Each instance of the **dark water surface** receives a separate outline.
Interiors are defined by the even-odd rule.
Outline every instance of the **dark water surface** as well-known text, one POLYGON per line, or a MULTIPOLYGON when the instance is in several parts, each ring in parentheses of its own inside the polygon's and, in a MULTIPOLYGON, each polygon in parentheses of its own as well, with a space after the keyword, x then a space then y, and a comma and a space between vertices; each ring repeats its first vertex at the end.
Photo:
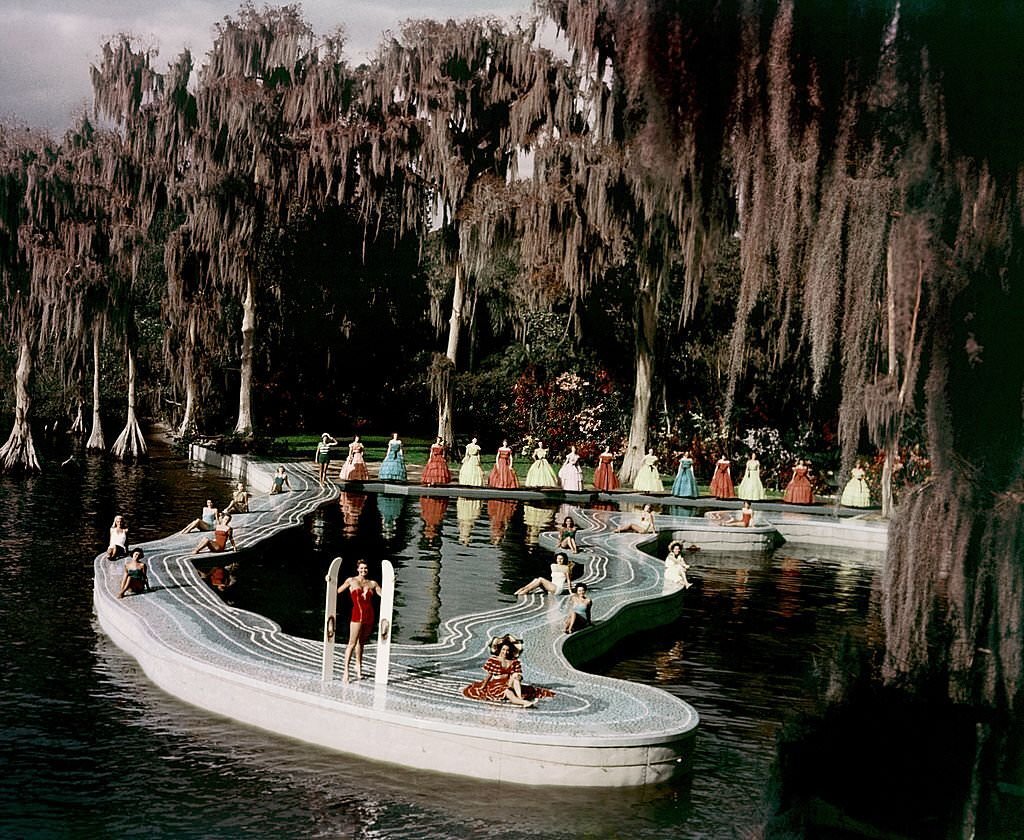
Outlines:
MULTIPOLYGON (((157 446, 145 466, 131 468, 98 457, 61 472, 57 453, 49 453, 47 473, 27 480, 0 477, 0 630, 4 651, 0 674, 0 835, 15 837, 632 837, 756 837, 767 816, 766 795, 779 727, 808 705, 819 671, 841 646, 878 645, 879 555, 861 552, 785 547, 768 557, 693 556, 695 588, 689 590, 683 614, 672 625, 636 637, 594 669, 615 677, 658 685, 695 705, 702 718, 692 775, 667 786, 641 790, 524 789, 403 770, 295 743, 190 708, 152 686, 135 664, 100 633, 92 614, 92 558, 104 545, 115 512, 129 519, 132 544, 163 536, 198 514, 204 498, 227 499, 225 478, 157 446)), ((314 637, 320 633, 323 569, 332 556, 393 559, 399 572, 395 636, 406 643, 434 641, 448 618, 478 608, 482 598, 503 601, 527 578, 546 572, 547 557, 530 546, 547 512, 483 506, 470 522, 471 506, 384 502, 351 495, 298 532, 276 539, 259 552, 242 554, 232 601, 275 618, 289 632, 314 637)))

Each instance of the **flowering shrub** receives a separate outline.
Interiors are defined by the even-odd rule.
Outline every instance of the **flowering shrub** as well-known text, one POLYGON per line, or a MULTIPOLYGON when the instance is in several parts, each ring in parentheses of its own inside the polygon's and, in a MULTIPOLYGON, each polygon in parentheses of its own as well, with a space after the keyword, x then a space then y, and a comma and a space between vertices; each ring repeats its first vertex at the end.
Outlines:
POLYGON ((588 378, 575 371, 563 371, 545 381, 539 379, 537 369, 531 367, 522 373, 512 388, 513 398, 502 419, 510 438, 519 441, 524 455, 530 455, 539 441, 544 443, 556 460, 560 460, 573 444, 582 460, 593 461, 606 443, 617 448, 621 443, 625 421, 625 415, 617 389, 606 371, 597 370, 588 378))

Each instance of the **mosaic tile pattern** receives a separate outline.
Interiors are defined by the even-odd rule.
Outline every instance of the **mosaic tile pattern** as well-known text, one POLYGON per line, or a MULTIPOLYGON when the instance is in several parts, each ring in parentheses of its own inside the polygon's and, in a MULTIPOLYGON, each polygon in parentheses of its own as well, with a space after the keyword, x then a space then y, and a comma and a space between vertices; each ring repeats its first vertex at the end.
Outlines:
MULTIPOLYGON (((335 647, 335 682, 324 685, 319 678, 323 643, 290 636, 265 617, 228 606, 200 578, 190 555, 202 534, 176 535, 144 545, 153 592, 117 601, 122 563, 96 558, 97 610, 129 610, 146 626, 149 644, 160 645, 203 664, 332 700, 352 711, 359 709, 398 714, 423 726, 440 725, 492 730, 497 739, 544 739, 548 744, 631 745, 667 743, 690 734, 699 721, 694 708, 661 690, 576 671, 562 654, 565 595, 533 594, 519 598, 517 603, 454 618, 442 625, 436 645, 392 645, 390 682, 383 697, 373 684, 374 644, 367 645, 362 683, 341 684, 343 642, 335 647), (465 685, 480 678, 488 640, 507 631, 526 639, 523 661, 526 683, 548 687, 557 694, 530 711, 467 700, 460 692, 465 685)), ((680 599, 665 598, 660 562, 635 548, 647 536, 610 534, 624 514, 576 511, 586 571, 584 581, 598 592, 593 609, 594 624, 608 619, 623 602, 645 598, 662 600, 669 621, 680 607, 680 599)), ((318 487, 311 465, 291 464, 288 472, 294 491, 274 496, 255 496, 248 514, 233 515, 234 536, 241 550, 285 528, 297 526, 320 506, 338 498, 334 486, 318 487)), ((253 473, 273 468, 257 462, 248 465, 250 487, 260 485, 253 473)), ((554 549, 554 532, 541 535, 541 546, 554 549)), ((230 563, 230 552, 217 558, 230 563)))

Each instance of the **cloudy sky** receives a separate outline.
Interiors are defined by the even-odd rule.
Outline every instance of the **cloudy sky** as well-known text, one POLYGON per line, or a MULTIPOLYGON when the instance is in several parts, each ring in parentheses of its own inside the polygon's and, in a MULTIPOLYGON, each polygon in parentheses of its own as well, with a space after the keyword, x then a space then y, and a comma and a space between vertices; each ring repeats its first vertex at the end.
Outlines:
MULTIPOLYGON (((199 65, 211 43, 214 23, 237 11, 240 0, 0 0, 0 120, 13 120, 59 133, 92 104, 88 68, 97 58, 101 44, 112 36, 125 31, 159 48, 159 69, 186 47, 190 48, 199 65)), ((307 20, 319 34, 343 26, 348 35, 349 57, 357 62, 373 51, 383 31, 396 28, 401 21, 411 17, 443 19, 492 14, 504 17, 528 12, 530 0, 311 0, 301 3, 307 20)))

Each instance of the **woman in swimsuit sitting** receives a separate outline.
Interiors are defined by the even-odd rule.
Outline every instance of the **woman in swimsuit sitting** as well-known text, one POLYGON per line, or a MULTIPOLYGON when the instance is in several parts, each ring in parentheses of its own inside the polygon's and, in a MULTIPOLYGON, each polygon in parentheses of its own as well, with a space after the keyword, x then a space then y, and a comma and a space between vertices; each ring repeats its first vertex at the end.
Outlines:
POLYGON ((124 519, 120 514, 114 517, 110 533, 109 547, 106 551, 108 559, 113 560, 128 554, 127 550, 128 530, 125 524, 124 519))
POLYGON ((557 594, 567 587, 571 579, 574 564, 569 561, 565 553, 560 552, 555 555, 555 561, 550 566, 551 581, 541 577, 534 578, 531 582, 516 590, 514 594, 518 596, 528 594, 539 587, 552 594, 557 594))
POLYGON ((214 530, 219 516, 219 512, 213 504, 211 499, 206 499, 206 505, 202 511, 201 517, 194 520, 187 525, 180 533, 185 534, 195 531, 200 531, 205 532, 214 530))
POLYGON ((290 491, 291 489, 289 478, 283 465, 278 467, 275 475, 272 480, 272 487, 268 495, 276 495, 282 493, 285 487, 290 491))
POLYGON ((224 514, 237 513, 249 513, 249 502, 250 496, 246 490, 244 482, 239 481, 232 495, 232 500, 226 507, 223 512, 224 514))
POLYGON ((587 626, 591 623, 591 616, 592 600, 586 595, 587 589, 586 584, 581 582, 576 584, 574 593, 569 597, 569 611, 564 626, 564 632, 568 634, 587 626))
POLYGON ((238 549, 233 537, 233 530, 230 525, 231 517, 229 513, 223 513, 218 524, 215 526, 213 538, 207 538, 202 540, 193 551, 192 554, 197 554, 205 550, 208 550, 215 553, 224 551, 229 540, 233 551, 238 549))
POLYGON ((382 595, 380 584, 368 578, 368 564, 361 560, 357 565, 357 574, 346 579, 338 588, 338 594, 349 590, 352 603, 349 637, 344 659, 344 682, 349 682, 349 666, 354 650, 356 655, 357 679, 362 679, 362 656, 365 643, 369 638, 375 619, 373 595, 382 595))
POLYGON ((631 523, 621 526, 615 530, 615 533, 622 533, 629 532, 641 534, 651 534, 655 532, 654 519, 654 514, 650 504, 645 504, 641 512, 639 522, 631 523))
POLYGON ((140 594, 149 590, 147 567, 142 559, 144 554, 141 548, 136 547, 132 552, 124 567, 124 574, 120 591, 119 598, 124 598, 127 593, 140 594))
POLYGON ((578 531, 578 527, 572 517, 566 516, 559 530, 558 539, 559 537, 558 547, 572 551, 574 553, 578 553, 578 547, 576 541, 576 535, 578 531))

